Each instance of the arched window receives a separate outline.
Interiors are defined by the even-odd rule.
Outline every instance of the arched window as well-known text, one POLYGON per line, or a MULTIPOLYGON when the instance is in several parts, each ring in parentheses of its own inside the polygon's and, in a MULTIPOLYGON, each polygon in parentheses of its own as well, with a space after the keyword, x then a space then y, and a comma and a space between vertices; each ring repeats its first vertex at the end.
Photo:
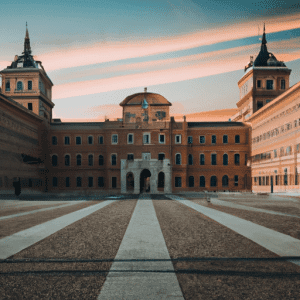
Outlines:
POLYGON ((205 187, 205 176, 200 176, 200 187, 205 187))
POLYGON ((217 185, 217 177, 215 176, 211 176, 210 185, 212 187, 216 187, 217 185))
POLYGON ((205 165, 205 155, 204 154, 200 154, 200 165, 205 165))
POLYGON ((239 154, 235 154, 234 157, 235 165, 240 165, 240 155, 239 154))
POLYGON ((117 163, 116 162, 117 158, 116 154, 112 154, 111 157, 111 165, 116 165, 117 163))
POLYGON ((88 164, 89 166, 93 166, 93 156, 94 155, 90 154, 88 156, 88 164))
POLYGON ((175 159, 175 164, 177 165, 181 165, 181 154, 177 153, 179 154, 176 154, 175 159))
POLYGON ((17 90, 23 90, 23 83, 20 81, 18 81, 17 84, 17 90))
POLYGON ((188 157, 188 163, 189 165, 193 165, 193 158, 192 154, 189 154, 188 157))
POLYGON ((76 156, 77 166, 81 166, 81 155, 79 154, 76 156))
POLYGON ((194 187, 194 176, 189 176, 189 187, 194 187))
POLYGON ((70 155, 66 154, 68 155, 65 155, 65 166, 70 166, 70 155))
POLYGON ((104 159, 102 155, 99 155, 99 166, 105 165, 104 164, 104 159))
POLYGON ((228 187, 228 176, 226 175, 225 174, 222 178, 222 186, 224 187, 228 187))
POLYGON ((223 165, 228 165, 228 154, 223 154, 223 165))
POLYGON ((52 158, 52 166, 57 166, 58 164, 58 156, 57 155, 53 155, 52 158))

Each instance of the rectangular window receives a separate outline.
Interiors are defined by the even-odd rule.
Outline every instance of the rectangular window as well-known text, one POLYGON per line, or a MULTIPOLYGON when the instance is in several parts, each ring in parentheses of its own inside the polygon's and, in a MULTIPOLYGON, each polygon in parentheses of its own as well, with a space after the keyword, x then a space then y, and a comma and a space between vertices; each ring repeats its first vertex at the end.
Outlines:
POLYGON ((257 110, 258 110, 263 107, 263 101, 257 101, 257 110))
POLYGON ((28 90, 32 90, 32 81, 28 81, 28 90))
POLYGON ((76 139, 76 145, 81 145, 81 137, 77 136, 76 139))
POLYGON ((99 136, 98 138, 98 142, 99 144, 103 144, 103 136, 99 136))
POLYGON ((286 87, 285 88, 286 84, 285 86, 285 80, 281 80, 281 89, 285 89, 286 87))
POLYGON ((52 145, 57 145, 57 137, 56 136, 52 136, 52 145))
POLYGON ((217 163, 217 154, 211 154, 211 165, 216 165, 217 163))
POLYGON ((53 187, 57 187, 58 185, 58 181, 57 177, 53 177, 52 180, 52 185, 53 187))
POLYGON ((7 81, 5 85, 5 91, 10 91, 10 81, 7 81))
POLYGON ((70 177, 66 177, 65 179, 65 183, 66 187, 70 187, 70 177))
POLYGON ((93 187, 93 177, 88 177, 88 187, 93 187))
POLYGON ((257 88, 261 88, 261 80, 257 80, 257 88))
POLYGON ((267 80, 267 88, 266 86, 267 90, 273 90, 273 80, 267 80))
POLYGON ((93 166, 93 155, 91 154, 89 155, 88 156, 88 164, 89 166, 93 166))
POLYGON ((93 136, 88 136, 88 144, 91 144, 89 145, 93 144, 93 136))
POLYGON ((245 154, 245 166, 247 166, 248 156, 249 155, 245 154))
POLYGON ((200 154, 200 165, 205 165, 205 155, 204 154, 200 154))
POLYGON ((76 180, 76 185, 77 187, 81 187, 82 185, 82 178, 81 177, 77 177, 76 180))
POLYGON ((159 143, 163 143, 164 145, 165 141, 165 135, 163 134, 159 134, 159 143))
POLYGON ((199 140, 200 142, 200 144, 204 144, 205 142, 205 136, 200 136, 199 140))
POLYGON ((181 135, 175 135, 175 143, 177 144, 181 144, 181 135))
POLYGON ((104 177, 98 177, 98 187, 104 187, 104 177))
POLYGON ((128 154, 127 156, 127 160, 132 161, 134 160, 134 154, 128 154))
POLYGON ((66 145, 70 145, 70 137, 69 136, 65 136, 64 139, 64 144, 66 145))
POLYGON ((275 150, 277 149, 273 150, 274 156, 275 159, 277 156, 277 150, 275 150))
POLYGON ((128 134, 128 138, 127 143, 129 144, 133 144, 133 134, 128 134))
POLYGON ((270 103, 272 100, 271 99, 267 99, 266 102, 266 104, 270 103))
POLYGON ((235 135, 235 143, 238 144, 240 143, 240 136, 239 135, 235 135))
POLYGON ((112 188, 117 188, 117 177, 112 177, 112 188))
POLYGON ((223 143, 226 144, 228 143, 228 136, 227 135, 223 135, 223 143))
POLYGON ((175 177, 175 187, 181 187, 181 177, 175 177))
POLYGON ((165 158, 165 154, 163 153, 159 153, 158 156, 158 160, 164 160, 165 158))
POLYGON ((143 143, 146 144, 150 144, 150 134, 147 133, 143 135, 143 143))
POLYGON ((32 110, 31 111, 33 110, 33 106, 32 103, 28 103, 28 110, 32 110))
POLYGON ((116 159, 117 161, 117 156, 114 154, 112 154, 111 157, 111 165, 116 165, 117 164, 116 159))
POLYGON ((234 185, 237 186, 238 186, 238 175, 235 175, 234 178, 234 185))
POLYGON ((188 144, 192 144, 193 142, 193 137, 192 136, 188 136, 188 144))
POLYGON ((118 142, 118 135, 117 134, 113 134, 112 137, 112 144, 117 144, 118 142))
POLYGON ((211 143, 214 144, 216 143, 216 135, 212 135, 211 139, 211 143))

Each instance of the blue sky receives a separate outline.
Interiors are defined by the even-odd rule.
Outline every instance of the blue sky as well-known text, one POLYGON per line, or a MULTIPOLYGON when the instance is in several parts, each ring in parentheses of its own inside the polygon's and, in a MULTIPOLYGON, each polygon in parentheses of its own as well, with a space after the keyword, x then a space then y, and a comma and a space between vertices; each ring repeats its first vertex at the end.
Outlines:
POLYGON ((299 81, 300 54, 300 6, 297 1, 195 1, 190 0, 150 1, 127 0, 75 1, 52 1, 47 3, 40 1, 8 1, 0 6, 5 13, 1 19, 0 31, 2 44, 0 58, 1 69, 7 66, 13 59, 15 54, 22 54, 26 20, 27 20, 33 54, 40 59, 53 83, 54 116, 64 119, 89 118, 101 119, 105 115, 115 117, 120 116, 121 109, 117 105, 129 94, 143 91, 144 86, 148 86, 148 91, 161 94, 173 103, 172 113, 190 113, 217 109, 234 108, 239 96, 237 82, 243 75, 244 66, 249 62, 250 55, 256 56, 259 52, 263 22, 266 23, 268 49, 276 55, 278 59, 286 61, 288 67, 292 68, 291 85, 299 81))

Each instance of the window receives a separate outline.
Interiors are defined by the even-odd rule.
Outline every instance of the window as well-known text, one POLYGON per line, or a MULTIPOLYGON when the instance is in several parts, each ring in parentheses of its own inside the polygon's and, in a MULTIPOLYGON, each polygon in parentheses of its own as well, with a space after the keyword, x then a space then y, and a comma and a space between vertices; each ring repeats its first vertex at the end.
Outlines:
POLYGON ((10 81, 7 81, 5 87, 5 91, 10 91, 10 81))
POLYGON ((225 174, 222 178, 222 187, 228 187, 228 176, 226 175, 225 174))
POLYGON ((114 144, 117 144, 118 142, 118 135, 117 134, 113 134, 112 137, 111 141, 113 145, 114 144))
POLYGON ((188 136, 188 144, 192 144, 193 142, 193 137, 192 136, 188 136))
POLYGON ((189 154, 188 157, 188 165, 193 165, 193 158, 192 154, 189 154))
POLYGON ((68 155, 65 155, 65 166, 70 166, 70 155, 66 154, 68 155))
POLYGON ((249 155, 245 154, 245 166, 247 166, 248 156, 249 155))
POLYGON ((280 156, 284 156, 284 147, 281 147, 280 150, 280 156))
POLYGON ((117 186, 117 177, 112 177, 112 188, 116 188, 117 186))
POLYGON ((70 177, 66 177, 65 180, 65 185, 66 187, 70 187, 70 177))
POLYGON ((93 144, 93 136, 88 136, 88 144, 91 144, 89 145, 93 144))
POLYGON ((271 99, 267 99, 266 102, 267 105, 269 103, 273 100, 271 99))
POLYGON ((240 143, 240 136, 239 135, 235 135, 235 143, 238 143, 236 144, 240 143))
POLYGON ((57 187, 58 185, 58 178, 57 177, 53 177, 52 180, 52 185, 53 187, 57 187))
POLYGON ((98 177, 98 187, 104 187, 104 177, 98 177))
POLYGON ((150 144, 150 134, 148 133, 144 133, 143 136, 143 143, 146 144, 150 144))
POLYGON ((189 187, 194 187, 194 176, 189 176, 189 187))
POLYGON ((99 144, 103 144, 104 138, 103 140, 103 136, 99 136, 98 138, 98 142, 99 144))
POLYGON ((291 154, 291 146, 288 146, 286 149, 286 153, 287 155, 291 154))
POLYGON ((17 84, 17 90, 20 90, 18 91, 23 90, 23 83, 20 81, 18 81, 17 84))
POLYGON ((266 84, 267 83, 266 89, 267 87, 267 90, 272 90, 273 88, 273 80, 267 80, 266 84))
POLYGON ((285 79, 281 80, 281 89, 285 89, 286 87, 285 88, 286 84, 285 86, 285 80, 283 80, 285 79))
POLYGON ((127 160, 132 161, 134 160, 134 154, 128 154, 127 156, 127 160))
POLYGON ((277 156, 277 149, 276 149, 272 151, 274 152, 274 158, 278 157, 277 156))
POLYGON ((181 165, 181 154, 176 154, 175 159, 175 164, 177 165, 181 165))
POLYGON ((93 187, 93 177, 88 177, 88 187, 93 187))
POLYGON ((164 160, 165 158, 165 154, 163 153, 159 153, 158 156, 158 160, 164 160))
POLYGON ((88 157, 88 164, 89 166, 93 166, 93 154, 89 154, 88 157))
POLYGON ((200 154, 200 165, 205 165, 205 155, 204 154, 200 154))
MULTIPOLYGON (((235 175, 234 178, 234 185, 237 186, 238 186, 238 175, 235 175)), ((260 176, 260 178, 261 178, 261 177, 260 176)))
POLYGON ((76 185, 77 187, 81 187, 82 185, 82 178, 81 177, 77 177, 76 180, 76 185))
POLYGON ((133 134, 128 134, 127 139, 127 143, 129 144, 133 144, 133 134))
POLYGON ((181 187, 181 177, 175 177, 175 187, 181 187))
POLYGON ((257 101, 257 110, 258 110, 263 107, 263 101, 257 101))
POLYGON ((205 136, 200 136, 199 139, 200 144, 204 144, 205 142, 205 136))
POLYGON ((99 155, 99 166, 105 165, 104 164, 104 159, 102 155, 99 155))
POLYGON ((56 136, 52 136, 52 145, 57 145, 57 137, 56 136))
POLYGON ((163 143, 164 145, 165 141, 165 135, 163 134, 159 134, 159 143, 163 143))
POLYGON ((79 153, 76 157, 77 166, 81 166, 81 156, 79 153))
POLYGON ((53 155, 52 158, 52 166, 57 166, 58 164, 58 156, 57 155, 53 155))
POLYGON ((32 81, 28 81, 28 90, 32 90, 32 81))
POLYGON ((32 111, 33 110, 33 106, 32 103, 28 103, 28 109, 32 111))
POLYGON ((284 185, 288 185, 288 179, 287 168, 285 168, 284 171, 284 185))
POLYGON ((240 165, 240 155, 239 154, 235 154, 234 157, 235 166, 236 165, 240 165))
POLYGON ((175 135, 175 143, 177 144, 181 144, 181 135, 175 135))
POLYGON ((215 154, 211 154, 211 165, 216 165, 217 163, 217 155, 215 154))
POLYGON ((64 139, 64 144, 66 145, 70 145, 70 137, 69 136, 65 136, 64 139))
POLYGON ((205 187, 205 177, 204 176, 200 176, 200 187, 205 187))
POLYGON ((223 143, 226 144, 228 143, 228 136, 227 135, 223 135, 223 143))
POLYGON ((81 145, 81 138, 82 137, 78 136, 76 138, 76 145, 81 145))
POLYGON ((215 176, 211 176, 210 185, 212 187, 216 187, 217 185, 217 177, 215 176))
POLYGON ((261 88, 261 80, 257 80, 257 88, 261 88))
POLYGON ((111 165, 116 165, 117 163, 116 162, 117 158, 116 154, 112 154, 111 157, 111 165))
POLYGON ((211 139, 211 143, 214 144, 216 143, 216 135, 212 135, 211 139))
POLYGON ((223 165, 228 165, 228 154, 223 154, 223 165))

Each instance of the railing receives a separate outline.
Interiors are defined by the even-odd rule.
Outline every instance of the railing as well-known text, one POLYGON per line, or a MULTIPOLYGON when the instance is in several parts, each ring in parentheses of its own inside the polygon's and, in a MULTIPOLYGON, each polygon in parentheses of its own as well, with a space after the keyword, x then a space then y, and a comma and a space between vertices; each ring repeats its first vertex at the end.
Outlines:
POLYGON ((37 93, 37 91, 31 90, 21 90, 15 89, 14 92, 17 93, 37 93))

